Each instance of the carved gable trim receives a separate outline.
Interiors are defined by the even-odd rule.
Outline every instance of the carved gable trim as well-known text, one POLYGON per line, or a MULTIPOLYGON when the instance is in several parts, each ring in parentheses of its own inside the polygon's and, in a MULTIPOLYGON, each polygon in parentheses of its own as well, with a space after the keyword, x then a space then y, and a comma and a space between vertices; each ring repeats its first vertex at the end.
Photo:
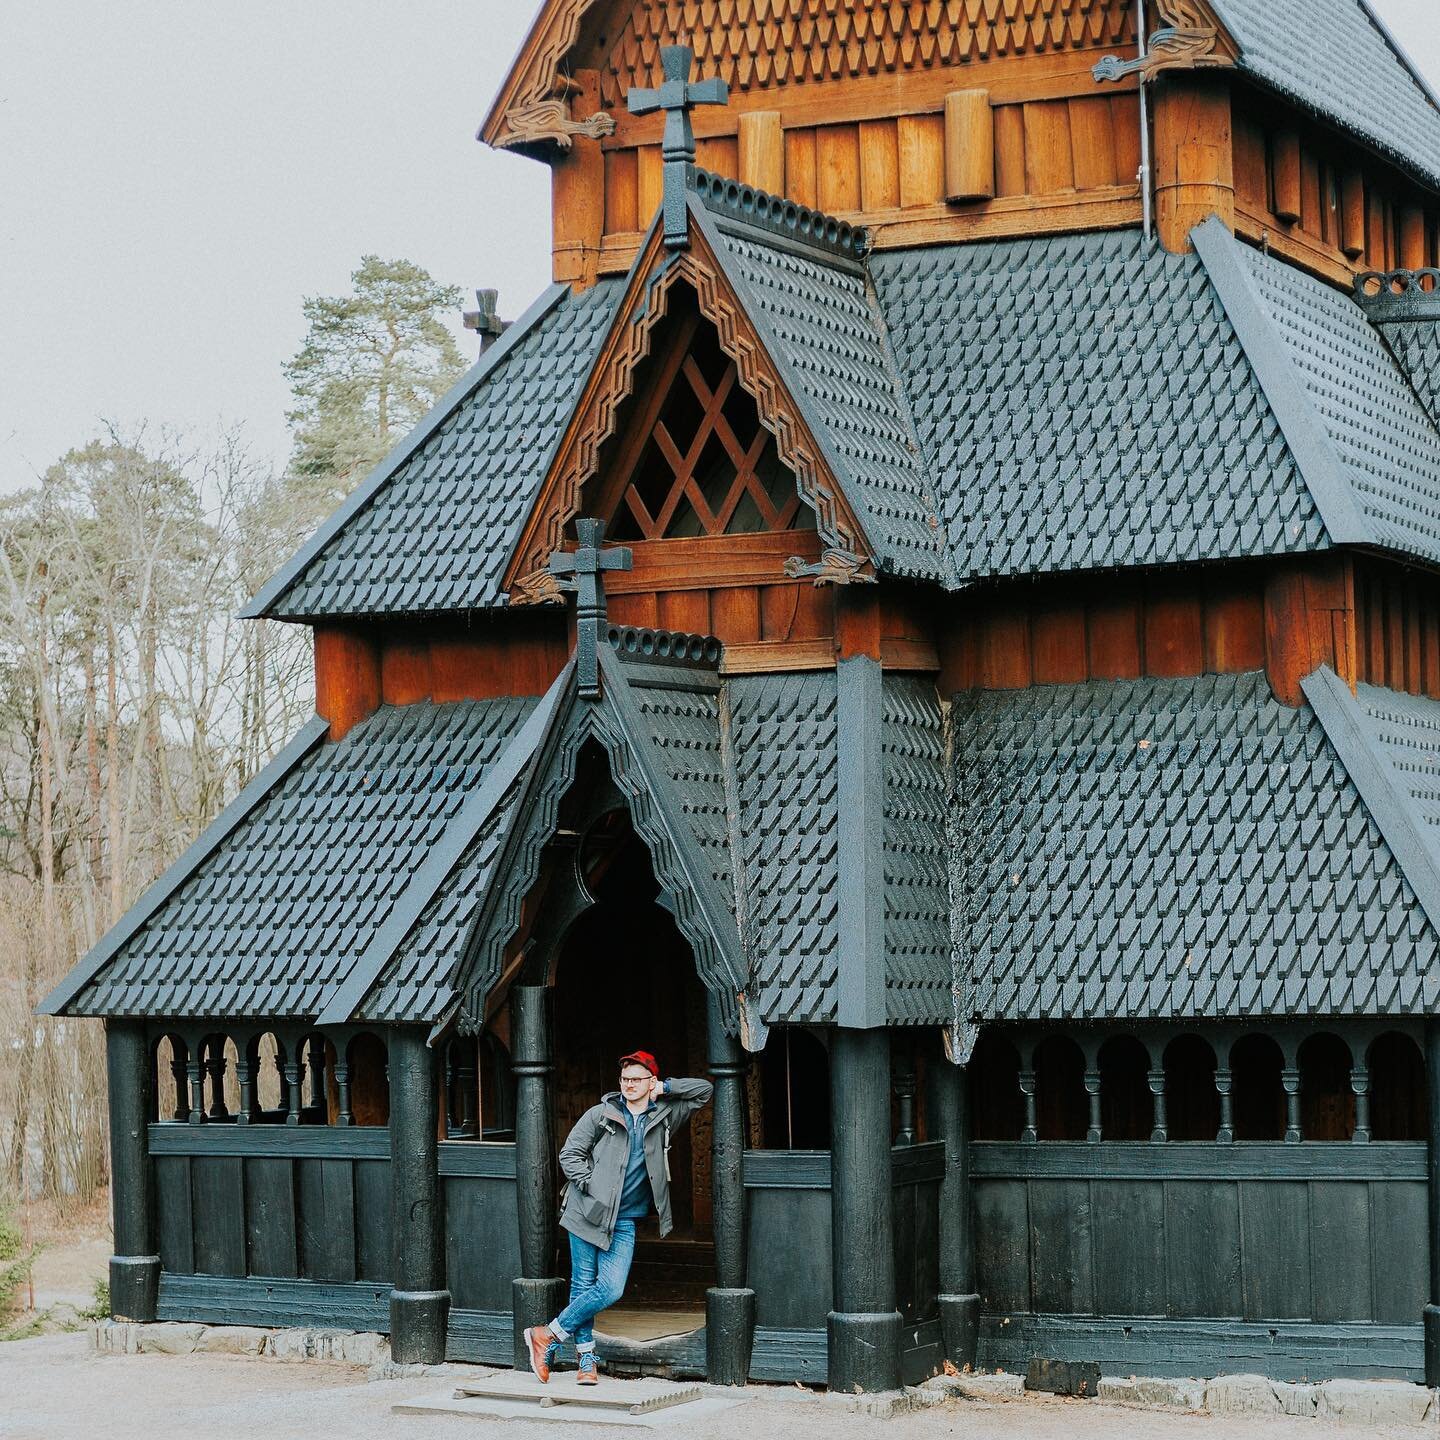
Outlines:
POLYGON ((682 279, 694 289, 701 315, 715 327, 722 350, 736 363, 740 384, 755 400, 763 426, 775 436, 779 457, 794 474, 799 497, 814 510, 823 547, 853 559, 847 573, 827 573, 826 579, 866 580, 873 575, 873 555, 862 529, 822 457, 822 453, 703 234, 692 226, 690 249, 666 254, 657 226, 632 275, 631 284, 511 558, 504 582, 513 604, 535 603, 554 598, 548 571, 548 557, 562 545, 566 525, 577 515, 584 486, 598 474, 602 447, 615 432, 621 408, 634 392, 637 368, 650 352, 655 329, 667 312, 670 291, 682 279))

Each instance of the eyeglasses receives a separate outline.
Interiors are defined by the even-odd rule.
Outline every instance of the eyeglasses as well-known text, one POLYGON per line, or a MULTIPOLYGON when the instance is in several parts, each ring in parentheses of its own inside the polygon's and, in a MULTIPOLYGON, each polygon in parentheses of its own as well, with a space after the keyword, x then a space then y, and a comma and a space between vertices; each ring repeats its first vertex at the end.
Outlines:
POLYGON ((648 1071, 641 1074, 633 1074, 631 1075, 621 1074, 620 1078, 621 1084, 636 1084, 649 1082, 652 1078, 648 1071))

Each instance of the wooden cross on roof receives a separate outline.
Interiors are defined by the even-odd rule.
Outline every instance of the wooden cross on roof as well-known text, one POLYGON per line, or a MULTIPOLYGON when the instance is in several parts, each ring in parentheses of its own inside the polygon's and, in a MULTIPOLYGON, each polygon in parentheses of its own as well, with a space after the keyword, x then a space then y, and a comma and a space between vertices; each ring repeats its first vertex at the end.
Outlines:
POLYGON ((549 559, 549 572, 557 577, 560 589, 576 591, 577 597, 577 666, 580 696, 593 701, 600 697, 598 650, 607 621, 603 576, 605 571, 629 571, 633 564, 632 550, 622 547, 603 549, 604 521, 582 517, 576 523, 579 546, 574 552, 556 551, 549 559))
POLYGON ((630 90, 626 101, 631 114, 644 115, 660 110, 667 112, 662 147, 664 167, 663 211, 665 245, 671 249, 684 249, 688 244, 686 201, 688 170, 697 156, 690 112, 697 104, 728 105, 729 95, 728 83, 718 78, 690 82, 694 54, 688 46, 663 47, 661 53, 664 82, 658 90, 630 90))

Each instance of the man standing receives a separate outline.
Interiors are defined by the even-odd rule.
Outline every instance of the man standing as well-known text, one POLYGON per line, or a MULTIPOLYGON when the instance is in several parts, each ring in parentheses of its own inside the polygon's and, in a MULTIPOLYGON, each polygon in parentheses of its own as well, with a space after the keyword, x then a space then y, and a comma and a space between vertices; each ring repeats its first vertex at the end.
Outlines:
POLYGON ((559 1163, 567 1180, 559 1222, 569 1232, 572 1269, 569 1304, 549 1325, 524 1330, 531 1368, 541 1383, 548 1381, 554 1351, 573 1335, 579 1360, 578 1384, 598 1383, 593 1334, 593 1318, 622 1298, 633 1257, 637 1222, 656 1210, 662 1239, 672 1228, 669 1182, 669 1148, 673 1130, 709 1101, 714 1087, 703 1079, 660 1079, 657 1059, 649 1051, 635 1051, 620 1060, 620 1091, 608 1093, 579 1119, 560 1151, 559 1163))

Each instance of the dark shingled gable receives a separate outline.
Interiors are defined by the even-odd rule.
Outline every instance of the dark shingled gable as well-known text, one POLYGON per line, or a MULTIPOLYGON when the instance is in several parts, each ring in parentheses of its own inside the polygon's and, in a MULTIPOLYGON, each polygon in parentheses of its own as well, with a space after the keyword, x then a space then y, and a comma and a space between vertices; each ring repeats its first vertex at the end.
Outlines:
POLYGON ((1424 785, 1440 780, 1440 758, 1427 747, 1440 725, 1440 704, 1375 692, 1338 700, 1353 772, 1313 709, 1280 706, 1259 674, 1197 679, 1106 682, 954 697, 956 800, 964 853, 959 878, 973 926, 969 981, 981 1019, 1186 1019, 1258 1015, 1422 1013, 1440 1001, 1440 940, 1377 819, 1395 803, 1385 777, 1362 788, 1355 775, 1413 735, 1381 741, 1382 713, 1424 714, 1424 785))
POLYGON ((344 524, 262 611, 275 618, 306 619, 367 614, 481 609, 504 603, 499 585, 517 528, 545 472, 619 296, 619 284, 611 280, 577 296, 567 291, 522 334, 500 341, 511 346, 493 369, 477 367, 482 376, 344 524))
POLYGON ((1434 185, 1440 185, 1440 115, 1429 93, 1363 0, 1212 0, 1215 12, 1241 50, 1240 68, 1323 118, 1366 141, 1434 185))
MULTIPOLYGON (((419 868, 538 703, 528 699, 382 708, 339 742, 320 745, 288 772, 123 945, 67 1009, 73 1014, 315 1017, 345 980, 419 868)), ((404 987, 398 972, 382 991, 386 1019, 431 1019, 425 985, 404 987)))

